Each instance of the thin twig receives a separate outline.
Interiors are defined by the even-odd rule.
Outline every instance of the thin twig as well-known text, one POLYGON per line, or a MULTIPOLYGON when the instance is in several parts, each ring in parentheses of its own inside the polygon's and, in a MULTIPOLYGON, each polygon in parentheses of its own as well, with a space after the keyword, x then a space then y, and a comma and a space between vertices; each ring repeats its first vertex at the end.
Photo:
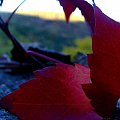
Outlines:
POLYGON ((28 67, 32 66, 32 65, 28 63, 24 63, 14 62, 0 62, 0 69, 11 69, 18 68, 18 69, 23 67, 27 67, 30 66, 28 67))
POLYGON ((3 0, 0 0, 0 6, 2 6, 3 2, 3 0))
POLYGON ((96 0, 92 0, 93 4, 93 6, 96 6, 95 1, 96 0))
POLYGON ((44 59, 50 61, 54 63, 64 63, 60 61, 55 59, 42 54, 32 51, 31 52, 30 50, 26 52, 28 56, 29 55, 36 56, 44 59))
POLYGON ((15 13, 18 9, 26 0, 24 0, 12 13, 8 18, 6 22, 4 23, 8 26, 9 23, 11 19, 15 13))

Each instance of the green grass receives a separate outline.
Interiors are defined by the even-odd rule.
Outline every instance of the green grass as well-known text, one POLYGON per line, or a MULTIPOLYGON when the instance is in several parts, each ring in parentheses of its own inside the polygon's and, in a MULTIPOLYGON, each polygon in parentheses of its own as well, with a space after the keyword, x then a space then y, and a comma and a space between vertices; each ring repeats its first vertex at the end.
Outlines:
MULTIPOLYGON (((59 51, 63 51, 64 47, 69 46, 75 46, 75 43, 76 39, 80 39, 80 40, 91 34, 88 31, 87 25, 83 22, 72 22, 68 24, 64 21, 48 20, 39 18, 39 17, 30 16, 20 15, 16 14, 11 21, 9 26, 10 30, 15 37, 16 37, 19 42, 26 43, 30 43, 35 42, 40 43, 41 46, 47 48, 47 49, 51 49, 59 51)), ((0 31, 0 55, 7 52, 8 54, 10 51, 10 50, 12 47, 11 41, 5 36, 3 32, 0 31)), ((5 20, 9 14, 9 13, 0 13, 0 14, 5 20)))

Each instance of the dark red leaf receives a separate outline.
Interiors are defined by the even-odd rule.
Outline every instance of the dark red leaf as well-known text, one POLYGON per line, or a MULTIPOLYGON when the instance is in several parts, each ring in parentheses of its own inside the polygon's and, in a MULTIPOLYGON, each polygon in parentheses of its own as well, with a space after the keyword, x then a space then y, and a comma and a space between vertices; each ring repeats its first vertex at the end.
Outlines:
MULTIPOLYGON (((117 99, 120 97, 120 73, 119 75, 120 67, 120 58, 119 54, 120 48, 120 23, 117 22, 111 19, 103 13, 102 12, 98 7, 96 7, 94 8, 95 14, 95 29, 94 27, 95 33, 93 33, 92 40, 93 54, 89 55, 89 63, 91 70, 91 77, 95 87, 100 89, 98 90, 99 94, 103 97, 103 99, 101 98, 101 107, 96 108, 99 112, 107 116, 109 116, 114 109, 116 104, 117 99), (103 112, 103 107, 105 111, 106 109, 106 112, 103 112), (105 104, 106 108, 105 110, 104 106, 105 104), (108 104, 110 105, 107 105, 108 104)), ((98 106, 98 104, 99 103, 95 103, 93 104, 97 104, 96 106, 98 106)))
POLYGON ((63 8, 66 18, 66 21, 69 22, 69 18, 72 12, 78 7, 81 11, 81 12, 85 18, 87 22, 90 26, 91 30, 94 31, 95 22, 94 11, 93 7, 86 1, 82 0, 59 0, 60 3, 63 8))
POLYGON ((96 6, 94 6, 94 7, 85 1, 83 0, 70 0, 72 4, 80 9, 86 20, 92 30, 92 42, 93 54, 89 55, 89 65, 91 69, 91 77, 93 84, 88 86, 84 85, 83 87, 85 90, 87 94, 92 100, 92 102, 97 112, 102 115, 106 117, 107 115, 107 117, 111 116, 116 104, 117 99, 120 97, 120 73, 119 75, 120 67, 120 58, 119 54, 120 48, 120 23, 117 22, 111 19, 107 16, 96 6))
MULTIPOLYGON (((107 16, 96 6, 94 6, 94 14, 95 15, 91 14, 95 21, 92 22, 96 25, 93 26, 93 24, 90 24, 91 21, 87 19, 87 21, 92 29, 93 29, 92 36, 92 42, 93 54, 89 55, 89 65, 91 69, 91 77, 93 84, 90 88, 90 90, 86 89, 89 93, 88 94, 89 96, 92 100, 92 102, 97 112, 101 115, 107 117, 111 116, 113 111, 114 111, 117 99, 120 97, 120 87, 119 89, 120 83, 120 77, 119 72, 120 66, 119 68, 120 62, 119 52, 120 50, 120 23, 117 22, 111 19, 107 16)), ((86 13, 83 8, 79 7, 79 5, 77 6, 81 9, 84 14, 85 18, 90 18, 90 15, 86 14, 86 13)), ((78 3, 81 4, 81 2, 78 3)))
POLYGON ((69 19, 71 14, 76 8, 76 6, 70 1, 72 0, 59 0, 60 3, 63 8, 65 15, 67 23, 68 21, 69 23, 69 19))
POLYGON ((34 120, 32 119, 39 120, 81 120, 79 119, 86 120, 99 120, 103 119, 92 110, 94 110, 90 103, 90 101, 86 96, 82 88, 81 84, 91 84, 89 73, 89 68, 79 65, 79 64, 74 66, 70 65, 62 64, 57 64, 57 65, 53 67, 49 67, 42 70, 39 70, 35 72, 35 78, 20 86, 20 89, 7 96, 3 98, 0 102, 3 107, 16 114, 20 119, 25 120, 34 120))

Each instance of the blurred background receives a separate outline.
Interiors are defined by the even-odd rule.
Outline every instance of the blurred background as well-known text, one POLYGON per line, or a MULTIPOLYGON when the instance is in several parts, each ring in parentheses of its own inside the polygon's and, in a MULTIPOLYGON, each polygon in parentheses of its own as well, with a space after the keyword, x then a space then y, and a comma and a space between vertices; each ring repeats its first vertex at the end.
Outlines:
MULTIPOLYGON (((73 57, 77 54, 77 52, 87 53, 91 53, 92 52, 91 43, 91 39, 89 30, 84 20, 84 19, 79 10, 77 10, 72 14, 69 25, 65 21, 65 20, 63 11, 59 4, 59 2, 55 0, 26 0, 20 7, 12 19, 9 26, 10 30, 12 33, 22 45, 26 48, 30 46, 44 48, 42 49, 53 50, 69 54, 73 57)), ((119 7, 117 7, 111 8, 116 5, 118 6, 120 4, 116 3, 120 1, 116 0, 116 2, 112 0, 111 1, 105 0, 107 1, 99 0, 95 0, 96 4, 108 15, 113 18, 119 21, 120 17, 118 17, 120 13, 116 12, 115 13, 115 9, 117 12, 119 7), (112 9, 112 12, 110 12, 110 9, 112 9)), ((23 0, 17 0, 13 1, 9 0, 4 0, 3 5, 0 9, 0 15, 5 21, 7 18, 11 13, 23 0)), ((10 54, 10 50, 12 49, 12 45, 11 42, 1 30, 0 31, 0 56, 4 53, 10 54)), ((88 0, 88 2, 92 3, 92 0, 88 0)))

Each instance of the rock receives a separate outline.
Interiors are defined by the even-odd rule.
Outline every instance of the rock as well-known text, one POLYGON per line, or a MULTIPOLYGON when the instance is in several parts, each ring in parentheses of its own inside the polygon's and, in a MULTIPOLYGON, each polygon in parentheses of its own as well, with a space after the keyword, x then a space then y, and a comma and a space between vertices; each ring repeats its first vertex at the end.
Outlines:
POLYGON ((12 92, 5 84, 1 84, 0 87, 0 98, 1 98, 7 95, 12 92))
POLYGON ((75 58, 75 63, 79 63, 85 66, 88 66, 88 59, 87 54, 84 54, 80 52, 78 52, 75 58))
POLYGON ((0 120, 18 120, 18 118, 14 115, 8 112, 3 109, 0 109, 0 120))

